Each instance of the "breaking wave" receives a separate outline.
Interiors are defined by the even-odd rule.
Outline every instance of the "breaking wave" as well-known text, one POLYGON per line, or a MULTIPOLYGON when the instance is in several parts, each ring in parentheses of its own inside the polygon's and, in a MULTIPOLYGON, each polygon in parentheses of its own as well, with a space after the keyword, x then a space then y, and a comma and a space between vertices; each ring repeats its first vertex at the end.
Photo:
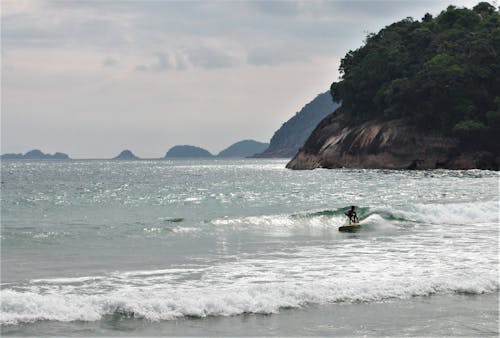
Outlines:
MULTIPOLYGON (((499 292, 497 239, 486 236, 470 238, 462 231, 435 233, 412 231, 405 232, 404 225, 412 222, 435 225, 447 224, 471 227, 482 224, 498 232, 498 202, 492 202, 360 207, 358 213, 364 224, 374 229, 382 228, 386 224, 401 225, 405 237, 399 241, 392 236, 369 236, 363 241, 346 237, 339 241, 313 246, 304 245, 282 251, 248 253, 235 257, 229 256, 220 261, 201 262, 199 266, 156 270, 117 272, 104 275, 71 278, 38 279, 22 283, 3 284, 0 293, 0 325, 14 325, 44 320, 61 321, 93 321, 104 320, 109 316, 121 316, 155 321, 168 320, 185 317, 229 316, 247 313, 275 313, 284 308, 297 308, 309 305, 337 302, 371 302, 389 299, 400 299, 437 294, 478 294, 499 292)), ((291 214, 216 219, 210 222, 213 226, 230 226, 239 227, 333 229, 345 223, 347 206, 332 210, 309 211, 291 214)), ((198 231, 194 227, 176 227, 178 232, 198 231)))
POLYGON ((373 212, 380 212, 390 218, 433 224, 469 224, 499 222, 500 201, 488 201, 486 202, 462 203, 436 204, 416 204, 398 208, 394 207, 385 209, 381 208, 375 208, 373 212))
POLYGON ((438 293, 456 293, 479 294, 497 291, 499 286, 496 278, 490 276, 481 278, 477 277, 464 282, 459 278, 452 280, 429 279, 417 281, 410 279, 395 279, 379 283, 351 280, 294 283, 290 282, 274 282, 263 284, 229 285, 195 288, 171 288, 167 286, 143 288, 124 287, 116 291, 91 294, 76 294, 66 287, 62 293, 54 288, 45 293, 27 291, 1 290, 2 301, 0 321, 1 325, 8 325, 46 320, 61 321, 97 321, 108 315, 120 315, 128 317, 141 318, 153 321, 170 320, 182 317, 229 316, 247 313, 264 314, 276 313, 283 308, 297 308, 312 304, 321 304, 331 302, 368 302, 394 298, 408 298, 416 296, 426 296, 438 293))
MULTIPOLYGON (((490 239, 469 238, 458 231, 449 233, 442 238, 414 232, 404 240, 394 240, 387 244, 388 236, 372 237, 362 243, 357 239, 346 238, 342 243, 336 242, 319 246, 303 246, 276 251, 246 254, 213 262, 155 270, 116 272, 100 276, 90 276, 70 278, 38 279, 19 284, 3 284, 1 293, 0 325, 11 325, 42 320, 65 321, 96 321, 114 315, 157 321, 186 317, 228 316, 250 313, 276 313, 281 309, 336 302, 371 302, 389 299, 400 299, 437 294, 478 294, 498 292, 498 249, 490 239)), ((365 218, 366 222, 382 222, 380 214, 372 213, 365 218)))
MULTIPOLYGON (((467 225, 485 223, 499 223, 500 206, 499 202, 493 201, 488 202, 472 203, 428 204, 420 204, 401 206, 389 206, 359 207, 357 212, 362 224, 371 225, 375 227, 387 225, 392 222, 405 222, 429 224, 462 224, 467 225)), ((267 215, 233 218, 223 218, 212 220, 212 224, 221 226, 255 226, 270 229, 286 228, 333 229, 346 224, 347 220, 345 213, 349 206, 336 209, 290 214, 267 215)))

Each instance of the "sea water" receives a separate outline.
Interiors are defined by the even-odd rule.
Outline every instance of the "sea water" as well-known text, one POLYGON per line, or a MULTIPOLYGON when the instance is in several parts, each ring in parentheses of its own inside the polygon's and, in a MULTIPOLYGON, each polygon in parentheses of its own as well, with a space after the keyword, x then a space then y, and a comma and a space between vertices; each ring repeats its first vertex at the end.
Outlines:
POLYGON ((335 170, 293 171, 285 169, 286 160, 245 159, 241 160, 112 161, 2 161, 1 166, 1 330, 4 335, 425 335, 498 335, 499 255, 499 173, 490 171, 449 171, 335 170), (344 214, 352 205, 356 205, 362 228, 357 233, 340 233, 337 228, 347 223, 344 214))

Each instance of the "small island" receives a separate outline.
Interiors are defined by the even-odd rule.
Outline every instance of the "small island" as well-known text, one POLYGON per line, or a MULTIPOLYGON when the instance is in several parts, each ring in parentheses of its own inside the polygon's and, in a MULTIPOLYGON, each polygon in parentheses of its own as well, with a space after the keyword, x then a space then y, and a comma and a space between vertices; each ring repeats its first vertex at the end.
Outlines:
POLYGON ((185 158, 213 158, 214 156, 208 151, 202 148, 194 146, 188 145, 177 145, 168 150, 164 158, 166 159, 185 158))
POLYGON ((253 140, 244 140, 235 143, 220 152, 216 157, 223 158, 242 158, 254 156, 254 155, 263 151, 268 148, 269 144, 267 143, 260 142, 253 140))
POLYGON ((67 154, 59 152, 52 154, 44 153, 37 149, 26 152, 25 154, 19 153, 9 153, 1 155, 0 159, 9 159, 30 160, 67 160, 71 158, 67 154))
POLYGON ((129 150, 123 150, 119 155, 113 158, 113 160, 139 160, 140 158, 135 155, 129 150))

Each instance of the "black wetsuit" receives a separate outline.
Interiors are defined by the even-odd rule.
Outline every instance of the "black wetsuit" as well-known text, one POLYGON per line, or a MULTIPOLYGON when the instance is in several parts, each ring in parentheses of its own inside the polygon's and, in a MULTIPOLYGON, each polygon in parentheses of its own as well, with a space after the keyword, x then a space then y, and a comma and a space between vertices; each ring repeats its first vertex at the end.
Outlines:
POLYGON ((349 217, 350 222, 356 222, 357 220, 357 216, 356 212, 352 209, 351 209, 346 213, 344 214, 349 217))

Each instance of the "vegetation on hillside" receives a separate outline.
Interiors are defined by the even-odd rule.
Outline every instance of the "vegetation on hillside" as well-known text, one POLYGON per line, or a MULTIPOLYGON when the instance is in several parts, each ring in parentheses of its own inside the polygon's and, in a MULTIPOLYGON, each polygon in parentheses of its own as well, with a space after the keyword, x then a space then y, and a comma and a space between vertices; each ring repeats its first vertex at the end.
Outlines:
POLYGON ((450 6, 436 17, 427 14, 419 21, 408 18, 387 26, 376 34, 368 35, 364 45, 355 51, 349 51, 341 61, 340 69, 341 79, 331 85, 334 100, 342 102, 342 106, 351 113, 353 121, 357 122, 375 118, 380 119, 407 118, 419 128, 467 137, 482 134, 490 145, 499 139, 500 125, 500 79, 499 72, 500 44, 500 17, 498 9, 485 2, 481 2, 472 9, 450 6))
POLYGON ((271 139, 269 147, 263 154, 279 155, 286 157, 290 157, 296 154, 298 150, 305 142, 319 122, 328 115, 332 113, 339 105, 334 103, 330 94, 326 92, 319 95, 305 106, 291 118, 287 121, 276 131, 271 139))
POLYGON ((267 143, 260 142, 253 140, 244 140, 235 143, 220 152, 216 157, 230 158, 245 157, 249 157, 261 152, 268 148, 269 144, 267 143))

